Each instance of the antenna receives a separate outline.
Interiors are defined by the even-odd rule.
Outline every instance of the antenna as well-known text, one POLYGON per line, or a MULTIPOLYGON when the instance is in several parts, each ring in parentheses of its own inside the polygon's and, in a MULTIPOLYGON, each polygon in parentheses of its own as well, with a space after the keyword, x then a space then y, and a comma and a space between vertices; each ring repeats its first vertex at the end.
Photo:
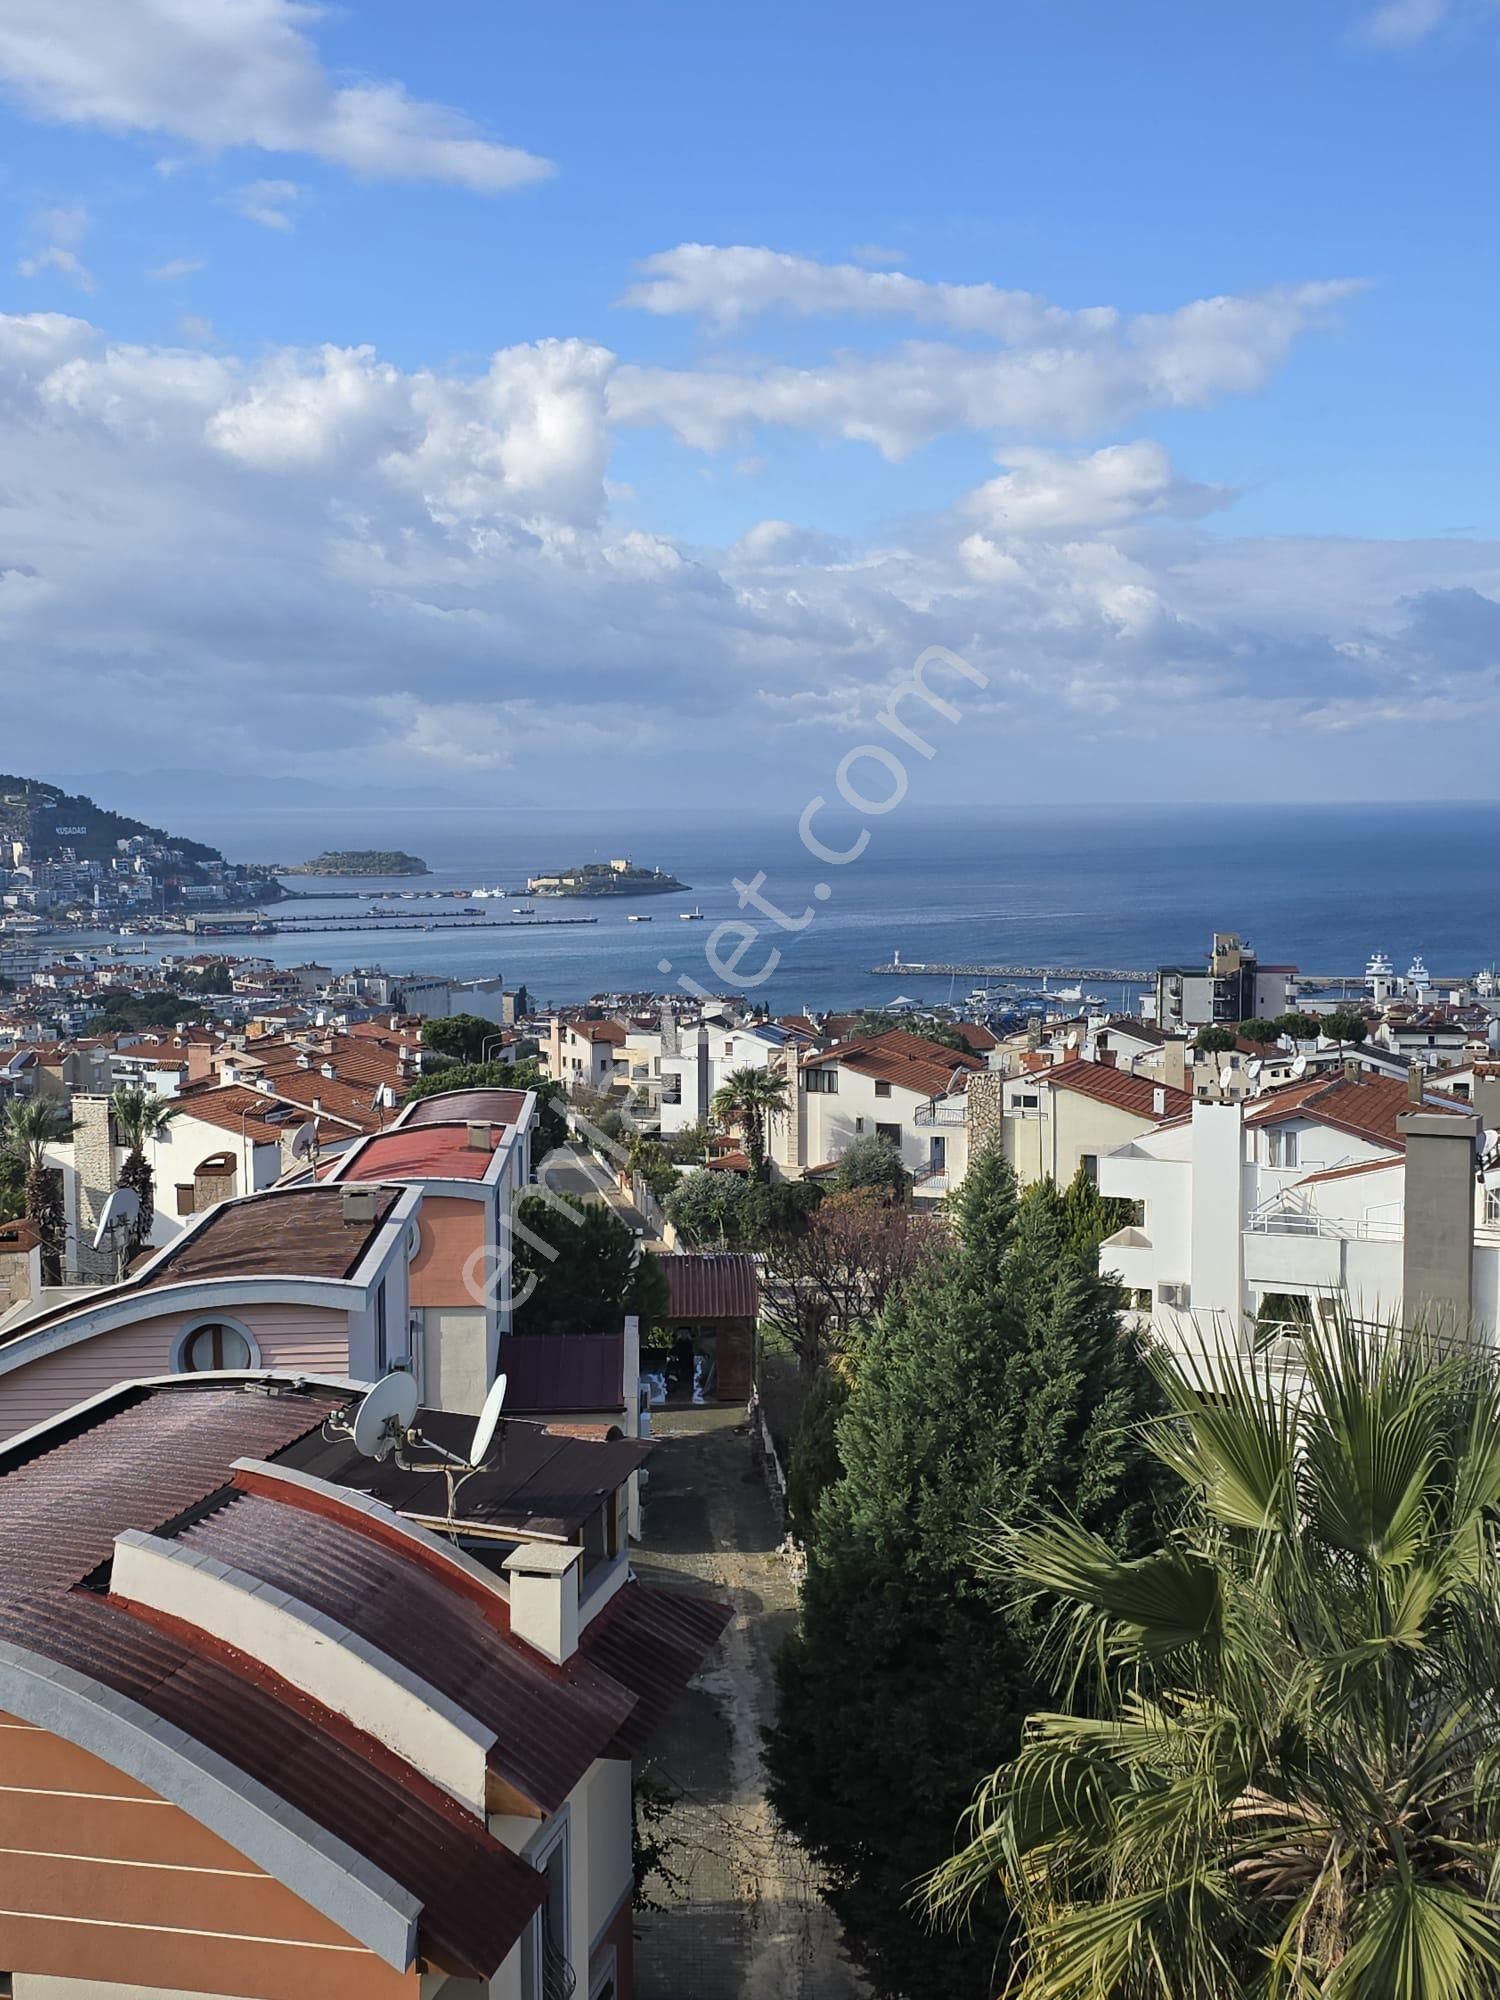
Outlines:
POLYGON ((382 1460, 401 1447, 417 1411, 418 1393, 414 1378, 407 1373, 396 1371, 387 1375, 364 1396, 348 1432, 358 1450, 365 1456, 382 1460))

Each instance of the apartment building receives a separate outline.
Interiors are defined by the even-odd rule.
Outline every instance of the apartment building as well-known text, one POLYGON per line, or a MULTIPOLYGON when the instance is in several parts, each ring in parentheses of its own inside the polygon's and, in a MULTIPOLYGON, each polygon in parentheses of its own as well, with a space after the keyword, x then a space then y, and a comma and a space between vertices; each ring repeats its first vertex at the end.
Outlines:
MULTIPOLYGON (((7 1745, 0 1834, 8 1854, 0 1955, 14 2000, 134 2000, 189 1991, 244 2000, 539 2000, 556 1993, 622 2000, 631 1996, 632 1756, 648 1741, 717 1640, 730 1611, 709 1599, 647 1587, 632 1574, 623 1532, 625 1483, 650 1446, 559 1435, 544 1425, 511 1423, 452 1513, 440 1473, 358 1453, 348 1433, 360 1396, 346 1384, 275 1373, 123 1383, 0 1448, 0 1554, 8 1584, 0 1621, 0 1724, 7 1745)), ((422 1436, 462 1453, 472 1426, 420 1411, 422 1436)))
POLYGON ((941 1196, 960 1182, 968 1166, 969 1127, 964 1097, 971 1078, 987 1067, 980 1057, 899 1029, 840 1043, 801 1057, 795 1068, 788 1113, 771 1131, 770 1158, 789 1179, 834 1165, 857 1139, 883 1137, 897 1149, 919 1195, 941 1196))
POLYGON ((1178 1346, 1203 1345, 1258 1324, 1294 1324, 1334 1303, 1377 1322, 1421 1315, 1492 1338, 1500 1324, 1500 1170, 1476 1112, 1425 1085, 1418 1070, 1405 1082, 1369 1075, 1351 1061, 1346 1072, 1303 1080, 1251 1102, 1196 1100, 1188 1112, 1099 1159, 1100 1192, 1137 1203, 1140 1220, 1104 1241, 1099 1263, 1130 1289, 1136 1309, 1159 1336, 1178 1346))

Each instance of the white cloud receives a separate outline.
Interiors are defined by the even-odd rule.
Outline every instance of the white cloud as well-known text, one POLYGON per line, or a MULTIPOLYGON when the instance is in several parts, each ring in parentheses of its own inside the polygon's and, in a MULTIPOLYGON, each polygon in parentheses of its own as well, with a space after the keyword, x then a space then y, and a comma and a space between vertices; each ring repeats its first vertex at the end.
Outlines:
POLYGON ((611 411, 622 424, 665 423, 697 449, 718 449, 761 423, 868 441, 894 460, 944 432, 1016 430, 1079 436, 1114 426, 1145 408, 1201 408, 1226 395, 1252 393, 1265 385, 1302 333, 1329 322, 1335 307, 1360 288, 1353 281, 1332 281, 1279 287, 1253 294, 1194 301, 1167 313, 1093 319, 1078 338, 985 352, 944 343, 908 343, 886 353, 845 353, 818 367, 771 367, 755 375, 731 369, 679 370, 630 366, 620 368, 611 387, 611 411))
POLYGON ((372 179, 441 182, 492 195, 550 174, 550 162, 485 137, 460 112, 409 97, 399 82, 334 83, 306 31, 319 10, 298 0, 53 0, 0 0, 0 82, 25 109, 59 122, 172 137, 213 153, 239 147, 310 155, 372 179))
POLYGON ((267 228, 289 232, 295 225, 292 211, 304 192, 295 182, 279 179, 263 179, 238 187, 230 198, 230 205, 244 218, 267 228))
POLYGON ((148 270, 146 276, 153 282, 167 283, 179 281, 200 272, 207 267, 202 258, 181 257, 169 260, 148 270))
POLYGON ((1000 456, 1006 470, 968 495, 963 508, 993 531, 1017 535, 1048 534, 1084 529, 1117 529, 1144 518, 1165 515, 1194 519, 1229 503, 1233 496, 1228 490, 1181 479, 1175 474, 1165 450, 1153 441, 1140 440, 1077 455, 1036 448, 1012 447, 1000 456))
POLYGON ((21 260, 18 266, 19 274, 27 278, 37 278, 49 271, 54 271, 67 278, 79 289, 87 293, 96 289, 92 274, 73 250, 57 245, 52 245, 27 258, 21 260))
POLYGON ((711 797, 717 744, 766 761, 768 793, 826 772, 830 747, 870 719, 925 645, 947 644, 990 676, 987 690, 957 689, 966 724, 943 752, 946 796, 989 782, 1002 742, 1010 774, 1032 797, 1049 740, 1075 786, 1108 782, 1108 762, 1084 771, 1081 745, 1168 733, 1175 783, 1194 739, 1214 744, 1214 781, 1314 732, 1327 741, 1420 715, 1470 784, 1500 724, 1500 546, 1207 538, 1187 518, 1208 502, 1149 442, 1077 454, 1013 450, 981 493, 881 544, 840 541, 793 517, 761 520, 728 549, 702 547, 609 515, 607 395, 620 366, 591 342, 559 340, 501 349, 480 372, 399 368, 368 348, 331 346, 248 357, 112 342, 78 317, 0 315, 0 705, 38 767, 161 765, 188 743, 198 765, 323 777, 332 759, 374 784, 445 774, 458 798, 488 798, 496 770, 534 797, 560 782, 711 797))
POLYGON ((621 304, 658 315, 692 314, 727 329, 776 308, 804 317, 832 315, 895 316, 1015 343, 1109 332, 1120 317, 1111 307, 1072 312, 1053 306, 1037 294, 982 284, 928 283, 897 272, 864 269, 855 264, 831 265, 769 248, 686 243, 643 260, 642 278, 625 291, 621 304))
POLYGON ((1387 47, 1406 46, 1424 38, 1445 22, 1449 12, 1449 0, 1387 0, 1370 13, 1363 24, 1363 32, 1367 39, 1387 47))
POLYGON ((867 243, 853 246, 850 253, 856 263, 877 268, 901 266, 907 260, 904 252, 875 243, 867 243))

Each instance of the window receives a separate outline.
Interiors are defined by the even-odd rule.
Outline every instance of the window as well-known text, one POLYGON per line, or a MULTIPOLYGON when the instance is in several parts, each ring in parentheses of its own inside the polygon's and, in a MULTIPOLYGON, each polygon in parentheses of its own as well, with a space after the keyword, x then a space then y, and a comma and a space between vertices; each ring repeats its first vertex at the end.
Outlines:
POLYGON ((1492 1226, 1500 1226, 1500 1186, 1490 1186, 1485 1189, 1484 1215, 1486 1224, 1492 1226))
POLYGON ((180 1217, 193 1215, 196 1211, 196 1183, 178 1183, 175 1188, 176 1214, 180 1217))
POLYGON ((874 1085, 874 1093, 877 1098, 890 1098, 892 1090, 891 1083, 887 1080, 877 1080, 874 1085))
POLYGON ((533 1864, 544 1877, 546 1898, 526 1940, 522 1969, 522 2000, 544 2000, 573 1991, 573 1976, 569 1956, 570 1898, 567 1808, 562 1809, 560 1827, 544 1851, 533 1857, 533 1864))
POLYGON ((808 1092, 816 1094, 837 1094, 837 1068, 820 1069, 815 1068, 803 1072, 802 1077, 803 1086, 808 1092))
POLYGON ((1039 1096, 1036 1091, 1018 1093, 1014 1100, 1015 1107, 1023 1110, 1039 1108, 1039 1096))
POLYGON ((901 1144, 902 1134, 902 1126, 898 1123, 884 1123, 877 1121, 875 1127, 875 1133, 878 1138, 885 1139, 899 1149, 901 1144))
POLYGON ((258 1365, 259 1358, 247 1331, 230 1322, 214 1320, 202 1322, 188 1332, 182 1344, 179 1361, 179 1372, 197 1372, 244 1369, 258 1365))
POLYGON ((1098 1155, 1084 1154, 1080 1158, 1080 1166, 1087 1181, 1097 1187, 1098 1179, 1098 1155))
POLYGON ((1293 1129, 1273 1128, 1267 1135, 1267 1162, 1274 1167, 1295 1168, 1298 1164, 1298 1133, 1293 1129))

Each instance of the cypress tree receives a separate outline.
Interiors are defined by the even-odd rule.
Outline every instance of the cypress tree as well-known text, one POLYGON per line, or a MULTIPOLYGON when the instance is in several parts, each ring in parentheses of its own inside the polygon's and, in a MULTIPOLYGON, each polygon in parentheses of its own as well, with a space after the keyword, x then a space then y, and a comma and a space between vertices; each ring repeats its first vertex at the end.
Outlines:
POLYGON ((957 1239, 950 1254, 911 1285, 870 1333, 837 1438, 846 1474, 823 1494, 809 1556, 800 1627, 778 1661, 779 1716, 766 1737, 772 1800, 823 1869, 828 1897, 878 1994, 925 2000, 986 2000, 1005 1980, 1007 1913, 992 1896, 968 1934, 933 1933, 911 1902, 915 1881, 951 1853, 956 1826, 980 1780, 1013 1750, 1039 1691, 1031 1665, 1038 1632, 1031 1615, 1002 1603, 976 1568, 976 1542, 991 1526, 1061 1506, 1130 1548, 1151 1520, 1152 1477, 1135 1437, 1142 1417, 1156 1408, 1154 1387, 1119 1324, 1090 1252, 1073 1241, 1064 1197, 1048 1185, 1018 1197, 1012 1172, 994 1148, 977 1159, 952 1203, 957 1239))

